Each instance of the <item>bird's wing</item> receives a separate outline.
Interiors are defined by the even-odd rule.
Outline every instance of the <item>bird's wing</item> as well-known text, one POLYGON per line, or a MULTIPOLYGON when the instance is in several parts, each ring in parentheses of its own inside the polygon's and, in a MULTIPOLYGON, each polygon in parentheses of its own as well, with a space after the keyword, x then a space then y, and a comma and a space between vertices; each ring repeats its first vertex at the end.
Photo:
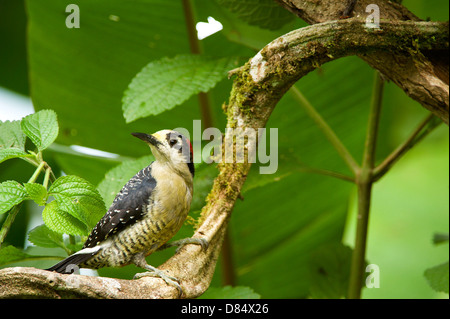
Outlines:
POLYGON ((93 247, 105 240, 111 235, 121 231, 124 228, 136 222, 142 218, 145 212, 145 207, 150 204, 150 198, 153 191, 156 186, 156 181, 151 174, 151 164, 137 173, 134 177, 130 179, 117 195, 108 211, 97 224, 92 231, 84 245, 83 248, 88 248, 93 247))

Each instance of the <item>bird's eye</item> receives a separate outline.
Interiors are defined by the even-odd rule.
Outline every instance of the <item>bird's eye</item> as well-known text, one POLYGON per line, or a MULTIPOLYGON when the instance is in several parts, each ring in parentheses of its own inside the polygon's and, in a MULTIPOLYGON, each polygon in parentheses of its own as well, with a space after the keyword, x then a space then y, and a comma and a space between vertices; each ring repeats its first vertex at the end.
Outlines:
POLYGON ((172 147, 177 144, 177 140, 175 139, 170 139, 169 144, 171 147, 172 147))

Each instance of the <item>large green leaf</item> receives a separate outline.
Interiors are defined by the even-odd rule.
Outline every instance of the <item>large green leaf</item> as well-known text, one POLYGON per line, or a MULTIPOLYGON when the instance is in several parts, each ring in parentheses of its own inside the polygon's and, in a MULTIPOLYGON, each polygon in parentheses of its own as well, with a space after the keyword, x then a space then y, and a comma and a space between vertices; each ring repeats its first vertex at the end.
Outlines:
POLYGON ((284 25, 294 20, 295 16, 274 1, 270 0, 215 0, 218 4, 229 9, 241 19, 249 24, 258 26, 262 28, 274 30, 279 29, 284 25))
POLYGON ((129 122, 151 115, 157 115, 182 103, 193 95, 201 92, 205 93, 215 86, 219 81, 226 77, 228 71, 237 66, 236 59, 232 57, 216 59, 199 55, 179 55, 173 58, 164 58, 160 60, 151 62, 142 69, 131 82, 124 94, 123 103, 124 118, 129 122))
POLYGON ((26 16, 24 0, 9 0, 0 2, 0 36, 2 48, 8 48, 0 50, 0 68, 1 72, 0 79, 0 85, 24 95, 29 94, 27 71, 26 50, 26 16))
POLYGON ((339 243, 331 243, 333 244, 321 247, 312 253, 310 261, 310 272, 311 278, 310 293, 310 297, 316 299, 336 299, 345 298, 347 294, 350 275, 350 269, 352 254, 352 249, 339 243))

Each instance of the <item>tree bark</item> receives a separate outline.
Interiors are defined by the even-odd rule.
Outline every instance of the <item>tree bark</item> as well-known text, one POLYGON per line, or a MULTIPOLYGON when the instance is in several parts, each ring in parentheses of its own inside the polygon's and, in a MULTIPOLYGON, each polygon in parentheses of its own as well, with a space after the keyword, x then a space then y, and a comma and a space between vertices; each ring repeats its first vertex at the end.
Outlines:
MULTIPOLYGON (((441 119, 448 125, 449 103, 449 72, 448 47, 432 50, 422 47, 420 42, 416 42, 416 47, 410 50, 396 53, 379 51, 372 53, 358 54, 358 56, 374 68, 380 71, 383 75, 401 88, 405 93, 441 119)), ((347 6, 352 1, 314 0, 275 0, 284 7, 308 23, 313 24, 340 19, 347 6)), ((385 0, 358 0, 350 16, 365 18, 369 13, 365 12, 368 5, 375 4, 380 8, 380 21, 420 21, 420 19, 399 3, 385 0)))

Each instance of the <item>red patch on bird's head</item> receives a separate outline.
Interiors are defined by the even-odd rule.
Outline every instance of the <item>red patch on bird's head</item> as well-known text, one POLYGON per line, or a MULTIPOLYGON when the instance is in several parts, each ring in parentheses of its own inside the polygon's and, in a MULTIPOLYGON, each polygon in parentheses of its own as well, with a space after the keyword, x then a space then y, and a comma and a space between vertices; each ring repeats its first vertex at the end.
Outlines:
POLYGON ((189 146, 191 155, 193 155, 193 147, 189 139, 187 137, 186 140, 189 146))

